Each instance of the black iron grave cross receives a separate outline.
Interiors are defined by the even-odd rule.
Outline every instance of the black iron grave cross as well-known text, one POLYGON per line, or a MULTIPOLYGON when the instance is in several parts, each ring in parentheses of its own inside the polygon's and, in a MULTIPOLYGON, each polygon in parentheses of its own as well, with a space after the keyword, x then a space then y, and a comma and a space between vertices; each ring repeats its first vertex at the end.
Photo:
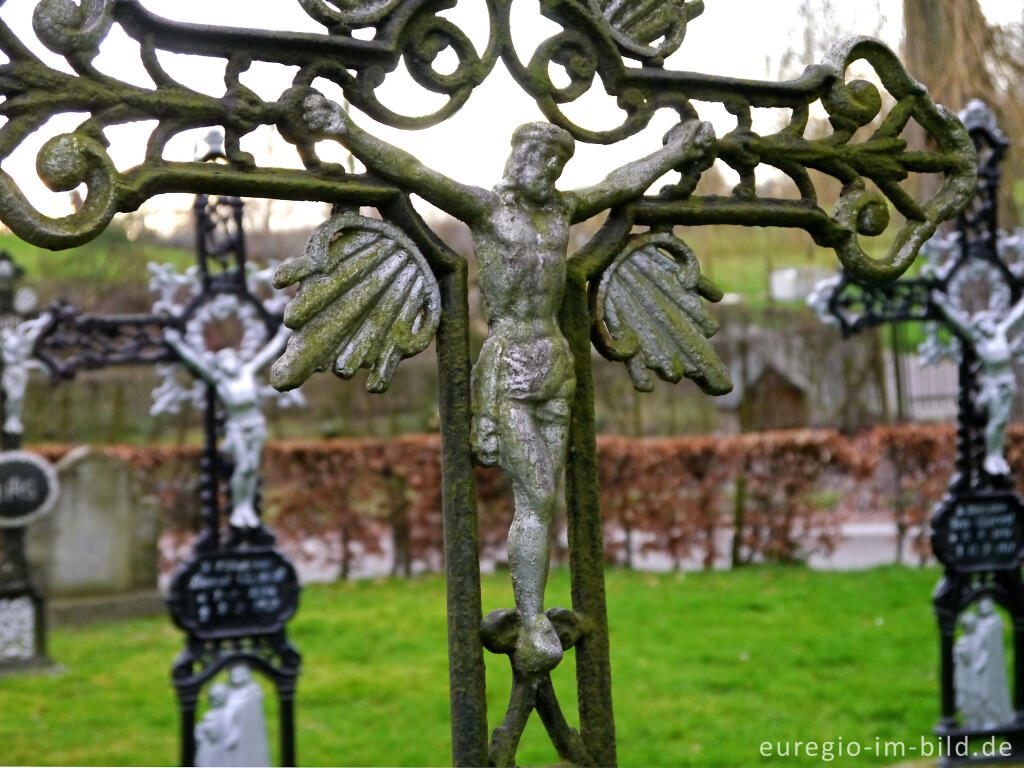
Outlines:
MULTIPOLYGON (((186 633, 185 648, 172 665, 172 679, 178 695, 181 731, 181 765, 193 765, 197 757, 196 711, 201 691, 220 671, 252 666, 272 681, 278 694, 282 765, 295 765, 294 695, 302 659, 286 635, 286 624, 298 608, 299 582, 294 566, 274 545, 275 537, 262 522, 259 491, 262 417, 258 414, 258 393, 236 414, 217 386, 218 359, 242 370, 258 352, 243 349, 271 340, 273 355, 280 351, 287 333, 275 304, 252 292, 247 264, 241 200, 236 197, 198 195, 194 203, 197 267, 181 276, 169 265, 151 265, 152 285, 161 295, 152 314, 128 316, 80 314, 70 305, 59 303, 50 309, 51 320, 36 342, 36 355, 59 381, 73 378, 78 371, 126 365, 165 365, 184 362, 193 371, 210 367, 212 375, 203 387, 203 447, 199 468, 200 531, 192 555, 174 573, 167 598, 172 617, 186 633), (227 315, 238 318, 241 325, 241 352, 205 354, 206 326, 227 315), (235 514, 241 496, 247 496, 247 519, 238 520, 235 514), (242 476, 237 464, 246 461, 253 463, 242 476), (233 440, 245 450, 223 450, 233 440)), ((190 390, 179 385, 174 368, 164 368, 164 384, 156 391, 157 407, 175 410, 179 401, 192 399, 190 390)))
MULTIPOLYGON (((989 108, 975 100, 960 115, 978 151, 978 186, 972 202, 958 217, 956 231, 946 237, 937 235, 921 250, 930 257, 920 276, 883 285, 869 285, 844 270, 839 277, 822 283, 810 300, 824 321, 838 325, 845 337, 872 326, 891 323, 929 322, 932 333, 921 351, 948 354, 959 361, 956 471, 931 517, 931 547, 946 571, 932 598, 940 629, 941 718, 934 732, 944 740, 948 764, 970 761, 969 739, 995 737, 1007 740, 1016 756, 1024 746, 1024 590, 1020 569, 1024 552, 1024 502, 1016 492, 1004 454, 1006 429, 1017 388, 1013 362, 1023 356, 1019 329, 1024 322, 1024 252, 1018 240, 999 231, 997 224, 999 167, 1008 147, 989 108), (1014 641, 1013 710, 998 684, 988 692, 976 689, 965 654, 970 639, 957 641, 957 626, 967 609, 988 599, 999 603, 1012 618, 1014 641), (1001 698, 1006 702, 1003 714, 981 714, 971 701, 989 705, 1001 698)), ((1005 668, 989 672, 1006 689, 1005 668)), ((970 612, 967 622, 973 629, 977 617, 970 612)), ((1003 660, 1001 631, 998 658, 1003 660)), ((1000 667, 993 654, 991 665, 1000 667)))
POLYGON ((27 525, 53 509, 59 493, 57 475, 52 465, 42 457, 22 450, 22 408, 31 368, 40 367, 32 358, 33 343, 46 322, 46 317, 34 317, 37 300, 35 292, 19 284, 26 271, 4 250, 0 255, 0 672, 48 666, 46 600, 31 572, 26 550, 27 525))

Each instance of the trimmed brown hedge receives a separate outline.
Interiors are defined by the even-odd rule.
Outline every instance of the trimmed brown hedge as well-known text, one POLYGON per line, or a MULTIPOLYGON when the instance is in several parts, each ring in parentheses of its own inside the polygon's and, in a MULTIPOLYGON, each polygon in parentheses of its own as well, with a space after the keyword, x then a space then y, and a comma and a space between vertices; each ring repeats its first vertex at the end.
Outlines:
MULTIPOLYGON (((828 552, 837 544, 841 522, 853 515, 873 514, 895 522, 901 537, 918 530, 914 545, 921 558, 928 557, 926 519, 951 475, 955 437, 951 426, 880 427, 849 438, 833 431, 795 430, 722 437, 647 439, 601 436, 598 445, 602 509, 606 526, 606 555, 610 561, 629 565, 634 555, 655 552, 677 566, 802 561, 814 552, 828 552)), ((330 543, 331 555, 345 576, 360 554, 381 554, 383 541, 392 541, 393 573, 409 573, 414 562, 434 570, 442 564, 440 441, 436 435, 415 435, 386 440, 289 441, 268 444, 265 455, 265 514, 286 543, 318 538, 330 543)), ((184 539, 198 526, 197 447, 109 447, 102 449, 134 466, 140 489, 166 509, 166 529, 184 539)), ((513 512, 507 481, 499 470, 478 470, 478 489, 481 550, 488 559, 503 561, 505 537, 513 512)), ((1019 477, 1024 477, 1024 427, 1013 427, 1006 452, 1019 477)), ((54 461, 67 453, 68 446, 48 446, 36 449, 54 461)))

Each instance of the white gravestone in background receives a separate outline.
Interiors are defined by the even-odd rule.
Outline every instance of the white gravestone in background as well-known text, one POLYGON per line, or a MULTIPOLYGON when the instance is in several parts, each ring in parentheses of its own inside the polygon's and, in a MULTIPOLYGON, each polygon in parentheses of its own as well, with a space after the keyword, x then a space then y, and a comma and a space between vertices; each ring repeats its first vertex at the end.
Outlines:
POLYGON ((62 491, 52 513, 32 526, 29 535, 29 556, 50 597, 105 596, 156 589, 158 564, 157 551, 159 512, 151 502, 141 499, 134 482, 132 469, 127 463, 96 450, 83 447, 74 450, 56 464, 62 491))

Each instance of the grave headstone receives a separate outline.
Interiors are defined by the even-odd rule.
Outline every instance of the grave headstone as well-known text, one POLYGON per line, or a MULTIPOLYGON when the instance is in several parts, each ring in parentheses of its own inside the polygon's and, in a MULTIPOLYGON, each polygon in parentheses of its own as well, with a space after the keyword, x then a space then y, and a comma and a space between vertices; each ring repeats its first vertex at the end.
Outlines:
POLYGON ((181 711, 183 764, 269 765, 265 729, 257 728, 257 711, 262 724, 262 694, 256 681, 241 681, 251 663, 274 683, 279 703, 282 764, 295 764, 293 700, 301 659, 286 636, 286 624, 298 608, 299 584, 294 566, 274 546, 274 537, 260 519, 260 469, 266 426, 260 405, 271 396, 287 406, 302 403, 298 393, 281 394, 263 385, 259 375, 282 350, 290 332, 282 323, 279 312, 287 298, 269 287, 269 270, 255 271, 246 264, 240 200, 201 198, 196 205, 200 269, 181 276, 166 266, 151 265, 152 286, 160 295, 153 312, 168 319, 161 335, 177 363, 161 366, 162 383, 154 392, 153 413, 172 412, 187 402, 205 411, 201 493, 204 523, 193 553, 174 573, 167 599, 173 620, 186 632, 186 647, 171 669, 181 711), (202 689, 224 665, 231 666, 231 681, 222 710, 195 726, 196 703, 202 689), (208 328, 226 320, 233 320, 242 331, 236 347, 208 348, 208 328), (245 728, 228 755, 210 740, 218 724, 245 728), (195 383, 182 383, 182 369, 195 377, 195 383))
MULTIPOLYGON (((37 353, 57 379, 71 379, 80 370, 119 365, 156 365, 162 383, 154 390, 153 414, 168 413, 188 403, 203 412, 203 452, 199 468, 202 529, 194 544, 194 553, 173 575, 167 599, 172 619, 186 632, 186 647, 171 667, 181 715, 181 763, 187 766, 196 760, 196 707, 200 693, 222 666, 250 663, 273 682, 278 692, 282 764, 295 763, 293 700, 301 659, 286 637, 285 625, 298 608, 299 583, 294 567, 274 546, 275 536, 262 524, 260 508, 260 465, 267 426, 260 405, 270 397, 285 405, 302 404, 300 392, 280 393, 261 382, 260 374, 282 350, 291 331, 282 324, 281 310, 289 298, 272 287, 272 266, 260 271, 247 262, 241 199, 200 195, 195 201, 197 265, 181 274, 168 264, 149 264, 150 286, 157 298, 149 315, 106 316, 82 313, 60 302, 49 311, 52 319, 36 341, 37 353), (220 348, 210 347, 212 336, 225 335, 220 348)), ((112 509, 111 518, 100 524, 69 500, 68 526, 100 536, 98 526, 125 526, 130 510, 112 509)), ((124 552, 109 552, 110 557, 91 580, 121 581, 129 577, 124 552)), ((223 135, 213 130, 202 145, 202 160, 223 158, 223 135)), ((54 567, 56 578, 87 579, 88 561, 54 567)), ((87 495, 98 491, 85 466, 81 491, 87 495)), ((115 542, 109 539, 94 553, 98 556, 115 542)))
POLYGON ((139 497, 131 467, 124 462, 99 450, 83 446, 74 449, 55 465, 62 492, 51 513, 32 528, 28 538, 29 556, 49 597, 55 600, 79 597, 107 598, 114 600, 132 593, 153 593, 157 589, 158 567, 157 541, 160 527, 159 511, 155 504, 139 497))

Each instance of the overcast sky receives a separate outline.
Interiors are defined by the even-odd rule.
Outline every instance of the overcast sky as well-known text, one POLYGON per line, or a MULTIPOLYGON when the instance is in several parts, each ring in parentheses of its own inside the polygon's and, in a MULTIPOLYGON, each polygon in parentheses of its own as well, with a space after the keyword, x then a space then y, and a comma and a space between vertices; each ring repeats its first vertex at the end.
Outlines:
MULTIPOLYGON (((395 131, 356 114, 357 122, 383 138, 403 146, 429 164, 466 183, 490 187, 500 176, 512 130, 520 123, 543 118, 535 105, 512 81, 500 65, 454 118, 435 128, 415 132, 395 131)), ((667 63, 670 68, 750 78, 779 77, 779 58, 789 49, 802 50, 804 22, 799 13, 801 0, 706 0, 706 12, 691 24, 682 47, 667 63)), ((168 18, 205 23, 317 32, 323 29, 305 15, 294 0, 141 0, 145 7, 168 18)), ((614 148, 580 145, 559 186, 569 188, 596 182, 615 166, 656 149, 672 117, 665 111, 646 131, 614 148)), ((841 34, 879 34, 891 47, 899 46, 901 26, 898 3, 886 3, 888 17, 880 20, 874 2, 837 2, 836 18, 822 23, 820 31, 841 30, 841 34)), ((45 139, 74 127, 82 118, 70 115, 55 120, 2 164, 41 209, 55 211, 67 201, 46 191, 34 174, 34 156, 45 139)), ((160 53, 166 71, 186 85, 217 96, 223 95, 223 60, 160 53)), ((152 87, 139 62, 138 45, 115 26, 95 62, 100 70, 124 80, 152 87)), ((537 2, 518 0, 513 5, 513 28, 521 58, 528 60, 537 44, 561 28, 539 15, 537 2)), ((401 71, 392 75, 377 95, 387 105, 412 114, 434 111, 441 101, 437 95, 426 92, 401 71)), ((623 115, 598 84, 577 103, 566 109, 566 114, 587 127, 612 127, 623 115)), ((35 41, 29 20, 37 0, 9 0, 0 7, 0 17, 51 66, 66 68, 65 64, 35 41)), ((140 163, 150 126, 135 125, 109 129, 112 160, 121 169, 140 163)), ((251 135, 242 146, 267 164, 300 167, 295 152, 264 128, 251 135)), ((266 99, 275 99, 288 85, 294 69, 256 63, 242 80, 266 99)), ((469 34, 480 52, 485 47, 487 27, 483 1, 463 0, 448 16, 469 34)), ((164 228, 174 219, 171 210, 188 207, 188 198, 166 195, 147 204, 150 224, 164 228)), ((1021 20, 1024 0, 982 0, 985 11, 995 21, 1021 20)), ((173 160, 190 160, 198 135, 193 131, 171 141, 164 156, 173 160)), ((719 107, 698 105, 702 117, 712 121, 721 133, 735 124, 719 107)), ((300 210, 287 205, 280 210, 293 225, 319 217, 320 206, 300 210)), ((344 160, 344 151, 335 147, 321 150, 324 159, 344 160)))

